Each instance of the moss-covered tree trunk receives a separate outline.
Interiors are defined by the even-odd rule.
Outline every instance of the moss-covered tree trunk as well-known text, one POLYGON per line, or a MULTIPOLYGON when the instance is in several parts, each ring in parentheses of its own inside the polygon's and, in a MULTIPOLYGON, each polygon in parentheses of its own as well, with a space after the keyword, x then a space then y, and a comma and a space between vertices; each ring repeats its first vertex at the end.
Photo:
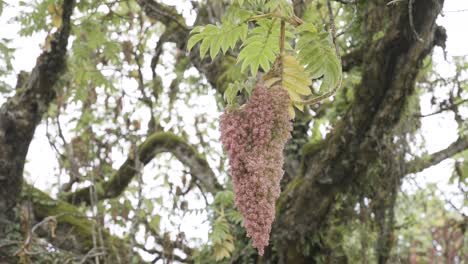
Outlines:
MULTIPOLYGON (((415 89, 416 78, 426 57, 430 55, 435 45, 445 42, 444 29, 434 24, 443 6, 443 1, 414 1, 411 15, 407 4, 387 5, 387 0, 374 1, 360 1, 360 7, 369 11, 364 18, 368 34, 368 41, 364 41, 360 50, 364 50, 360 57, 362 76, 361 82, 353 88, 355 99, 342 119, 319 146, 304 149, 302 171, 293 181, 301 181, 289 193, 285 193, 287 202, 282 203, 273 234, 277 245, 280 263, 313 263, 318 257, 327 261, 346 263, 345 259, 335 256, 320 239, 313 239, 325 234, 331 226, 327 222, 339 195, 359 196, 359 190, 351 186, 363 186, 362 191, 370 184, 386 179, 396 179, 388 193, 393 195, 406 171, 397 169, 405 166, 404 159, 395 159, 390 155, 385 155, 390 150, 400 148, 392 142, 398 135, 396 128, 405 118, 404 109, 415 89), (378 33, 383 33, 381 39, 371 39, 378 33), (410 17, 412 17, 414 28, 410 26, 410 17), (421 39, 416 38, 415 30, 421 39)), ((381 224, 382 237, 388 237, 392 231, 390 222, 394 201, 389 194, 376 208, 385 224, 381 224)), ((379 259, 379 263, 385 263, 391 246, 390 242, 386 241, 378 248, 386 251, 379 259)))
MULTIPOLYGON (((19 85, 15 95, 9 99, 0 109, 0 237, 7 239, 14 230, 18 221, 16 211, 17 204, 19 200, 23 181, 23 170, 25 165, 27 152, 35 131, 50 103, 55 98, 54 86, 59 78, 66 64, 66 50, 71 27, 70 19, 75 1, 70 0, 64 2, 61 28, 52 37, 50 50, 41 54, 37 60, 37 64, 23 85, 19 85)), ((8 247, 0 247, 0 260, 9 255, 8 247)))

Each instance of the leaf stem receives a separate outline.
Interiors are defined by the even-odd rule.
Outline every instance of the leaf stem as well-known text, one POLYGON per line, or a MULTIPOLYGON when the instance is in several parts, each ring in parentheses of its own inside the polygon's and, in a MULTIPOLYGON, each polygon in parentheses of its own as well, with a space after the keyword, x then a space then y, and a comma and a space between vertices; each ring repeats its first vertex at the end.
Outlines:
POLYGON ((271 13, 260 14, 262 15, 256 15, 251 17, 246 20, 250 21, 254 21, 264 18, 277 17, 281 17, 279 16, 278 15, 278 14, 270 12, 271 13))
POLYGON ((279 42, 280 50, 280 56, 282 57, 284 56, 285 44, 285 22, 282 18, 281 22, 280 35, 280 44, 279 42))
POLYGON ((330 0, 327 0, 327 7, 329 16, 330 30, 332 36, 332 40, 335 47, 335 51, 341 64, 341 58, 339 54, 339 50, 336 41, 336 28, 334 16, 330 0))

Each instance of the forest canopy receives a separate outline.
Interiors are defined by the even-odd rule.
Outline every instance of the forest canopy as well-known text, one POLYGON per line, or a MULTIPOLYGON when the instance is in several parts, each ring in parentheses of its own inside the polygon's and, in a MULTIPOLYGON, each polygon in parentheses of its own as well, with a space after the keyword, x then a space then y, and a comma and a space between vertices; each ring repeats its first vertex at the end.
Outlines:
POLYGON ((0 55, 0 263, 409 263, 463 263, 468 261, 467 217, 468 171, 468 57, 453 53, 450 41, 453 30, 441 22, 441 17, 463 16, 464 8, 447 10, 456 0, 224 0, 202 1, 123 0, 111 1, 76 0, 0 1, 0 55))

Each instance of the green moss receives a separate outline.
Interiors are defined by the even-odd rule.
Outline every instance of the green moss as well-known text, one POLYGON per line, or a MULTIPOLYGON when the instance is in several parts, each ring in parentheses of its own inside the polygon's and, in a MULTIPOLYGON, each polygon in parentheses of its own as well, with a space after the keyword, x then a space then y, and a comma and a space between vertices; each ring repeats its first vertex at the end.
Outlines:
MULTIPOLYGON (((194 162, 202 167, 209 168, 209 165, 204 156, 198 153, 194 147, 186 142, 186 140, 170 132, 158 132, 160 133, 155 133, 148 137, 138 148, 139 159, 145 164, 151 161, 155 155, 164 152, 169 152, 173 154, 182 162, 189 166, 193 165, 194 162)), ((133 178, 135 174, 134 162, 135 156, 134 154, 130 153, 129 157, 125 163, 112 175, 108 181, 100 182, 95 185, 97 191, 98 199, 115 197, 124 191, 128 184, 133 178)), ((89 188, 83 188, 73 193, 67 194, 64 198, 71 203, 78 203, 82 202, 89 203, 89 188)), ((220 187, 215 184, 215 188, 220 187)))
POLYGON ((89 250, 93 247, 92 239, 92 229, 91 231, 92 223, 86 218, 81 218, 76 216, 83 214, 76 207, 67 203, 53 200, 45 193, 29 185, 24 185, 25 193, 30 193, 33 198, 34 212, 37 218, 44 218, 49 216, 60 215, 57 219, 59 225, 67 224, 74 228, 74 233, 78 235, 83 246, 89 250))
MULTIPOLYGON (((32 198, 35 217, 41 219, 50 216, 57 216, 58 228, 60 229, 61 227, 70 228, 68 231, 73 235, 77 237, 81 247, 80 251, 85 253, 93 248, 92 235, 94 223, 86 217, 79 217, 84 214, 77 207, 65 202, 55 200, 45 193, 27 184, 24 184, 23 189, 23 193, 32 198)), ((128 247, 121 239, 114 236, 105 231, 104 232, 104 238, 110 248, 117 248, 116 254, 121 254, 124 252, 128 252, 128 247)))
MULTIPOLYGON (((153 154, 155 149, 158 150, 172 152, 177 148, 189 154, 188 156, 192 156, 200 164, 208 166, 208 163, 203 155, 199 154, 195 148, 191 145, 187 143, 184 139, 172 133, 168 132, 160 132, 152 135, 142 144, 139 151, 142 159, 145 160, 148 158, 151 159, 153 158, 151 154, 153 154)), ((156 154, 160 152, 158 151, 156 154)))
POLYGON ((288 199, 287 199, 292 192, 294 192, 294 190, 304 182, 304 178, 300 176, 297 176, 287 185, 284 191, 282 191, 276 205, 276 212, 279 213, 284 207, 288 199))
POLYGON ((321 140, 317 142, 310 142, 304 145, 302 149, 302 156, 305 157, 310 157, 323 147, 325 141, 321 140))
POLYGON ((161 145, 161 146, 169 148, 174 147, 181 144, 185 144, 185 140, 174 134, 169 132, 158 132, 160 133, 155 133, 148 137, 148 139, 144 142, 142 144, 139 149, 139 152, 142 157, 149 152, 153 151, 155 147, 155 145, 161 145))

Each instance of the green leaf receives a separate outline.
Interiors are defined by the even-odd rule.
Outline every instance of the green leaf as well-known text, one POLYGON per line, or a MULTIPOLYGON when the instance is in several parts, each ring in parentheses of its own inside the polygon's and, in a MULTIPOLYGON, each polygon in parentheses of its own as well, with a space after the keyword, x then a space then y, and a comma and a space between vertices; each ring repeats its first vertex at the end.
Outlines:
POLYGON ((227 207, 233 205, 234 198, 234 194, 232 191, 228 190, 224 191, 221 191, 216 194, 215 200, 215 204, 219 205, 222 207, 227 207))
POLYGON ((244 2, 244 0, 232 0, 231 3, 234 3, 232 4, 237 3, 238 3, 240 7, 241 6, 242 6, 244 2))
POLYGON ((289 96, 291 100, 291 104, 289 108, 289 113, 291 118, 294 119, 295 115, 294 106, 301 111, 303 111, 304 105, 299 102, 302 101, 301 96, 306 96, 311 94, 310 87, 312 83, 309 73, 305 71, 304 67, 298 62, 294 56, 290 55, 284 55, 282 62, 283 67, 280 78, 275 76, 265 79, 265 86, 270 87, 279 84, 281 85, 283 89, 287 90, 289 96))
POLYGON ((246 0, 232 0, 231 3, 236 4, 236 3, 240 6, 246 5, 248 4, 252 7, 260 6, 264 6, 265 4, 265 0, 247 0, 247 2, 244 1, 246 0))
MULTIPOLYGON (((301 99, 300 95, 304 95, 306 96, 311 94, 310 86, 312 84, 310 76, 305 70, 303 66, 298 62, 294 56, 288 55, 283 57, 283 65, 282 84, 283 88, 287 90, 292 102, 292 105, 301 111, 303 111, 303 104, 298 103, 301 99)), ((292 119, 295 117, 295 114, 292 106, 289 110, 292 119)))
POLYGON ((217 262, 225 258, 229 257, 234 250, 235 249, 234 244, 234 240, 233 236, 230 232, 230 228, 226 218, 223 211, 221 211, 219 216, 216 219, 213 224, 212 229, 209 235, 209 239, 213 244, 213 255, 217 262))
POLYGON ((150 227, 155 231, 156 231, 158 234, 160 230, 160 226, 161 216, 159 215, 154 215, 150 222, 150 227))
POLYGON ((241 71, 244 72, 249 68, 252 76, 255 76, 260 66, 264 71, 268 71, 279 53, 279 47, 280 25, 279 21, 266 19, 261 19, 256 22, 258 26, 251 31, 248 37, 244 42, 238 57, 238 63, 242 62, 241 71))
POLYGON ((298 94, 305 95, 310 95, 311 93, 310 87, 311 83, 311 80, 309 76, 305 71, 303 66, 291 55, 286 55, 283 59, 283 67, 282 84, 285 89, 289 91, 292 91, 298 94))
POLYGON ((325 32, 319 33, 315 26, 310 23, 305 23, 298 27, 297 31, 300 35, 296 44, 297 57, 300 63, 305 66, 306 70, 314 80, 323 77, 320 89, 322 91, 327 91, 336 87, 341 78, 342 71, 340 62, 335 52, 334 46, 328 33, 325 32))
POLYGON ((236 224, 241 224, 243 220, 243 217, 241 213, 236 210, 228 210, 230 211, 226 213, 226 217, 232 222, 236 224))
MULTIPOLYGON (((204 35, 202 34, 195 34, 195 33, 200 31, 195 31, 196 29, 195 27, 193 31, 192 29, 192 34, 193 34, 189 39, 187 45, 187 50, 190 51, 193 47, 195 45, 204 38, 204 35)), ((200 28, 202 27, 197 27, 200 28)))
POLYGON ((294 13, 292 5, 287 1, 285 0, 270 0, 265 4, 265 8, 270 12, 272 12, 279 11, 283 16, 287 16, 288 17, 293 15, 294 13))
POLYGON ((238 85, 231 83, 230 83, 224 93, 224 98, 228 105, 233 105, 235 102, 236 97, 238 92, 239 92, 239 88, 238 85))
POLYGON ((200 49, 200 55, 202 58, 209 52, 211 59, 214 59, 221 50, 225 54, 229 48, 233 49, 239 40, 243 40, 247 37, 248 29, 248 25, 247 23, 248 19, 252 14, 248 11, 240 9, 237 7, 230 7, 223 21, 222 25, 209 25, 196 27, 191 31, 187 46, 187 50, 190 51, 197 43, 201 42, 200 49))

